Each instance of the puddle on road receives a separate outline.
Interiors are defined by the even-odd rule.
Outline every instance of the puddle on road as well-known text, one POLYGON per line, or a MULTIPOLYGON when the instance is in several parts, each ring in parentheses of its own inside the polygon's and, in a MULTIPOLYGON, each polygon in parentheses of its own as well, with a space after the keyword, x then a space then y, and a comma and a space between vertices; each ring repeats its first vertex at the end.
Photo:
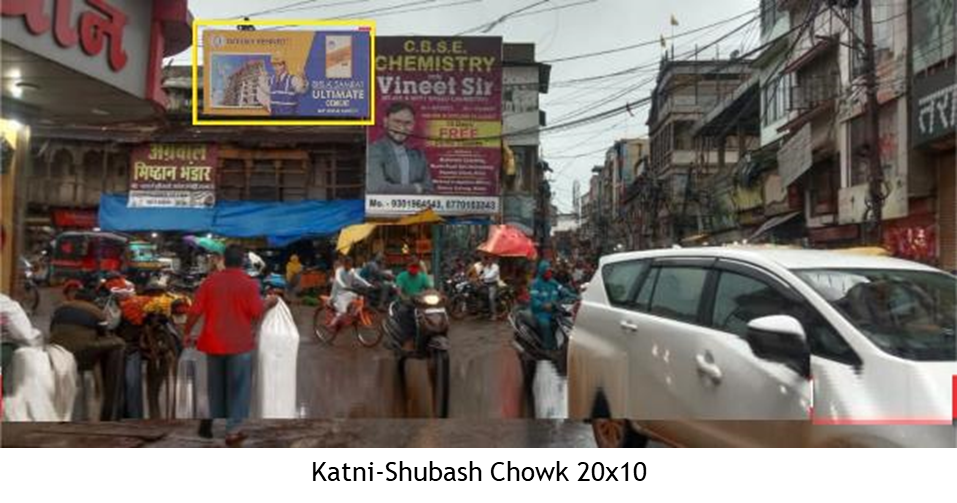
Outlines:
MULTIPOLYGON (((379 348, 371 349, 361 348, 353 341, 344 340, 331 347, 315 342, 304 342, 299 348, 298 393, 300 413, 310 418, 363 418, 424 417, 429 414, 428 403, 431 391, 427 376, 426 361, 407 361, 405 394, 400 381, 397 364, 391 353, 379 348)), ((524 396, 521 369, 513 349, 506 347, 485 351, 475 355, 464 354, 453 347, 450 357, 450 416, 457 418, 528 418, 524 396)))

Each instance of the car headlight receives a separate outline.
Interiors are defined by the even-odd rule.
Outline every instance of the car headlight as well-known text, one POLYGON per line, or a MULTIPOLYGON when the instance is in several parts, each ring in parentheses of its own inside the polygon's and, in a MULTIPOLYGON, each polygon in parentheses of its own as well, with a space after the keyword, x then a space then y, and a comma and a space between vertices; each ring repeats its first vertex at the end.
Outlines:
POLYGON ((438 305, 441 299, 439 295, 434 294, 431 294, 423 296, 422 300, 426 305, 433 306, 438 305))

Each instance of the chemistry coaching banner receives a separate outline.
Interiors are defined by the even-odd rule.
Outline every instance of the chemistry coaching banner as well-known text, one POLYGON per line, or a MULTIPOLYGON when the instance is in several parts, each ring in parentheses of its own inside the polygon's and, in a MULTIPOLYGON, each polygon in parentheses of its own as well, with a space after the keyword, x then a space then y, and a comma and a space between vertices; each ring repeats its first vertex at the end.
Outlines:
POLYGON ((130 186, 128 206, 134 208, 211 208, 215 203, 215 169, 218 159, 218 151, 216 145, 188 144, 166 144, 155 143, 137 146, 132 150, 130 164, 130 186))
POLYGON ((203 113, 212 116, 268 116, 290 118, 364 119, 370 117, 370 64, 371 44, 370 31, 235 31, 209 30, 203 33, 204 94, 203 113))
POLYGON ((445 215, 487 215, 500 213, 499 178, 501 163, 502 99, 501 37, 376 37, 376 125, 367 130, 366 214, 382 216, 409 214, 428 208, 445 215))

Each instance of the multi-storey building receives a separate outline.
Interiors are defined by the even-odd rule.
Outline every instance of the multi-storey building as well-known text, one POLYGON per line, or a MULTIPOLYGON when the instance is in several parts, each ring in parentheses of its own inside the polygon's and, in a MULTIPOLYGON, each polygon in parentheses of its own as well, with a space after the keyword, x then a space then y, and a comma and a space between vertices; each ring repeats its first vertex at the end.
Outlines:
MULTIPOLYGON (((705 180, 717 171, 719 151, 714 145, 696 143, 693 138, 694 125, 720 102, 734 93, 741 83, 749 79, 751 74, 750 60, 673 60, 666 57, 662 61, 656 86, 652 94, 652 104, 648 119, 650 142, 649 181, 656 190, 660 190, 663 203, 651 209, 654 213, 647 216, 648 225, 658 226, 651 234, 656 236, 655 242, 649 243, 649 247, 668 246, 702 234, 705 230, 706 207, 702 202, 705 180)), ((737 163, 737 151, 727 153, 726 162, 737 163)))

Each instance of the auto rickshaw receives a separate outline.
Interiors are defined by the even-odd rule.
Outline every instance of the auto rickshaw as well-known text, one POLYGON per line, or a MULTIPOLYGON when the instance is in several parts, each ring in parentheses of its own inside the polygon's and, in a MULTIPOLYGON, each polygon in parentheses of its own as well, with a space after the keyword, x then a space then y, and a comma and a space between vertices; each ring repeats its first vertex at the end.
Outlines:
POLYGON ((105 232, 95 232, 77 231, 62 233, 55 238, 50 263, 50 277, 52 283, 57 284, 73 279, 86 283, 103 278, 110 272, 122 273, 128 265, 127 249, 130 239, 122 235, 105 232))

